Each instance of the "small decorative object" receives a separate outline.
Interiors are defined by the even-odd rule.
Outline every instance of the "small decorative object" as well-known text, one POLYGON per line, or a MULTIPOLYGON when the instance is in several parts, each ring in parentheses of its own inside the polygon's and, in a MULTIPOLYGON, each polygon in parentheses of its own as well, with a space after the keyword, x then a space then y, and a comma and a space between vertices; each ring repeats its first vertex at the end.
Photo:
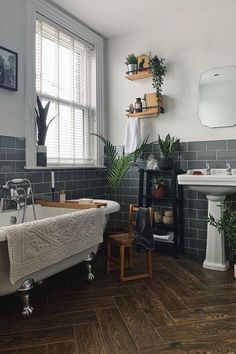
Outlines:
POLYGON ((164 141, 161 138, 159 134, 158 136, 158 140, 160 148, 162 155, 162 157, 159 162, 160 164, 160 169, 167 170, 171 169, 174 167, 174 163, 173 158, 172 156, 174 152, 179 150, 180 148, 180 140, 170 136, 170 134, 167 134, 164 141))
POLYGON ((144 94, 144 98, 143 96, 141 103, 142 103, 142 111, 145 112, 147 111, 146 106, 147 106, 146 103, 146 94, 144 94))
POLYGON ((227 243, 229 247, 229 257, 231 265, 233 266, 234 278, 236 278, 236 211, 231 210, 230 203, 226 202, 221 211, 221 216, 219 220, 215 220, 215 218, 210 214, 207 220, 208 223, 212 226, 216 227, 219 233, 224 232, 225 238, 227 243))
POLYGON ((157 100, 158 107, 158 111, 160 112, 162 111, 161 102, 161 94, 162 90, 163 78, 165 75, 167 71, 166 68, 166 66, 164 66, 164 61, 165 59, 156 57, 155 55, 151 60, 150 58, 150 70, 152 74, 152 84, 156 91, 157 100))
POLYGON ((127 66, 128 72, 128 76, 129 75, 137 74, 138 64, 138 60, 134 53, 130 54, 126 57, 125 65, 126 64, 127 66))
POLYGON ((149 55, 144 55, 146 54, 138 56, 138 70, 141 71, 145 71, 149 70, 149 63, 150 59, 149 55))
POLYGON ((166 193, 166 185, 165 187, 164 179, 162 178, 155 178, 157 179, 153 179, 153 188, 154 186, 153 190, 154 196, 158 198, 161 198, 165 197, 166 193))
POLYGON ((54 171, 51 171, 51 189, 52 197, 52 201, 55 201, 55 175, 54 171))
POLYGON ((164 215, 162 219, 162 222, 165 224, 173 224, 173 212, 171 211, 166 211, 165 210, 164 215))
POLYGON ((161 212, 155 211, 154 212, 154 219, 155 223, 162 223, 162 218, 163 216, 161 212))
POLYGON ((131 102, 129 106, 129 111, 130 113, 134 113, 134 106, 131 102))
POLYGON ((150 170, 157 170, 158 168, 158 162, 154 155, 155 154, 151 154, 148 156, 147 163, 147 169, 150 170))
POLYGON ((37 166, 47 166, 47 149, 45 145, 45 142, 48 129, 51 123, 56 117, 56 116, 51 119, 47 125, 47 117, 49 109, 50 103, 50 101, 48 101, 44 108, 42 105, 42 103, 38 95, 37 98, 37 108, 35 108, 36 115, 37 131, 37 144, 38 142, 37 151, 37 166))
POLYGON ((63 189, 60 193, 60 201, 61 203, 65 203, 66 201, 66 195, 63 189))
POLYGON ((142 105, 141 98, 136 98, 135 107, 135 113, 137 113, 142 112, 142 105))
POLYGON ((18 60, 18 55, 17 53, 6 48, 0 46, 0 87, 10 90, 15 91, 17 91, 18 80, 17 76, 18 60))

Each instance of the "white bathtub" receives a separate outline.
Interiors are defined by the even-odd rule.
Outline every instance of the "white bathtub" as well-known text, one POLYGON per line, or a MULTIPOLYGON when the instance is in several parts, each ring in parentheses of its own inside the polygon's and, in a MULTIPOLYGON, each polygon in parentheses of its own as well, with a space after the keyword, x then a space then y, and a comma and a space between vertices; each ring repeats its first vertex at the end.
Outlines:
MULTIPOLYGON (((10 282, 9 276, 10 268, 8 253, 7 242, 5 238, 0 238, 0 296, 13 293, 19 289, 24 281, 30 278, 34 280, 34 282, 38 282, 47 278, 59 272, 84 261, 92 252, 96 254, 99 244, 96 245, 77 254, 67 258, 66 259, 38 272, 33 273, 24 278, 21 279, 13 285, 10 282)), ((47 207, 43 207, 39 205, 35 205, 37 220, 58 215, 69 213, 74 211, 78 211, 78 209, 61 208, 47 207)), ((21 222, 22 218, 22 211, 11 210, 0 213, 0 227, 9 226, 11 217, 17 217, 18 221, 16 222, 21 222)), ((107 203, 107 206, 103 208, 105 216, 105 221, 104 230, 109 214, 118 211, 120 207, 119 203, 113 201, 99 200, 107 203)), ((26 211, 25 220, 28 222, 34 220, 32 206, 28 206, 26 211)))

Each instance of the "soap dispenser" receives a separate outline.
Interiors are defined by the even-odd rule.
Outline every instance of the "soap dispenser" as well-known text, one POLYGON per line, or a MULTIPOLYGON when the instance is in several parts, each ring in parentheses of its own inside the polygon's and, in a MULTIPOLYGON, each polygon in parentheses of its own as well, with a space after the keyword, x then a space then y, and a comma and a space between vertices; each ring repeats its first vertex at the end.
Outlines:
POLYGON ((60 193, 60 201, 61 203, 65 203, 66 201, 66 195, 63 189, 60 193))

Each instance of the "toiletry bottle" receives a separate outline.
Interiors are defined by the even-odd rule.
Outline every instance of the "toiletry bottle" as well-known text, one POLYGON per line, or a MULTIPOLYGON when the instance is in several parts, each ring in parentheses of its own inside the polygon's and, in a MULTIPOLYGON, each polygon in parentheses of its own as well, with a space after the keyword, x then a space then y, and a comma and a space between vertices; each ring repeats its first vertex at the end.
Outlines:
POLYGON ((60 193, 60 201, 61 203, 65 203, 66 199, 66 195, 63 189, 60 193))
POLYGON ((142 105, 141 98, 136 98, 135 107, 135 113, 142 112, 142 105))
POLYGON ((145 93, 144 98, 143 97, 141 102, 142 104, 142 111, 145 112, 147 111, 146 106, 146 95, 145 93))

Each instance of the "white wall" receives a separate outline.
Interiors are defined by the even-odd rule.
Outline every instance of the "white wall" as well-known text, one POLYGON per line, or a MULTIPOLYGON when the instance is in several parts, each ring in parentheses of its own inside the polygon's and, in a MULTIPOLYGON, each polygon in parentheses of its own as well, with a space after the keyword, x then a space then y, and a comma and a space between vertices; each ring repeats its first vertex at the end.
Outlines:
POLYGON ((10 91, 0 88, 0 135, 16 136, 21 137, 25 136, 24 113, 24 44, 25 46, 24 37, 24 25, 25 21, 24 16, 24 0, 1 0, 0 21, 0 46, 2 46, 12 50, 18 53, 18 91, 16 92, 10 91))
POLYGON ((165 107, 166 113, 156 118, 141 120, 143 137, 150 133, 151 140, 157 139, 157 133, 164 137, 168 132, 184 141, 214 140, 236 138, 236 127, 228 128, 209 128, 201 126, 198 116, 198 84, 201 73, 210 68, 231 65, 236 65, 236 24, 235 19, 236 3, 228 7, 209 11, 198 16, 193 14, 184 13, 183 18, 168 18, 168 13, 157 14, 155 24, 151 25, 149 29, 124 36, 113 38, 107 41, 106 48, 107 71, 106 83, 107 135, 114 144, 122 144, 123 142, 126 121, 125 112, 131 102, 134 103, 136 97, 143 97, 144 92, 152 92, 151 79, 132 81, 124 79, 126 67, 124 61, 127 54, 133 52, 138 55, 150 51, 154 55, 165 58, 168 72, 164 81, 163 94, 167 96, 165 107))

